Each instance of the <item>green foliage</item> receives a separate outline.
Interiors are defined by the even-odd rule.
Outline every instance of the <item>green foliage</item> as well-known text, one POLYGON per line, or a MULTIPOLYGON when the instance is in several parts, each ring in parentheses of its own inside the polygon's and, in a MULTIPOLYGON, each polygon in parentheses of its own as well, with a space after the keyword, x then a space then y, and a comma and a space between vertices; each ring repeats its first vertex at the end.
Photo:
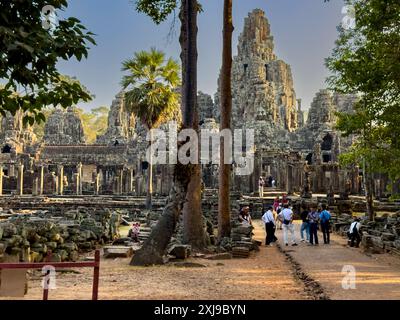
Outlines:
POLYGON ((43 110, 46 106, 58 106, 67 107, 82 101, 89 101, 91 97, 78 81, 72 81, 62 76, 57 69, 56 64, 61 60, 68 60, 74 57, 79 61, 88 54, 89 44, 95 44, 92 33, 87 31, 78 19, 71 17, 58 20, 58 24, 48 31, 42 25, 42 8, 46 5, 51 5, 58 10, 64 10, 67 6, 67 0, 45 0, 17 1, 5 0, 0 2, 0 79, 5 80, 4 87, 0 87, 0 113, 4 116, 7 110, 13 114, 21 108, 25 113, 24 122, 32 125, 35 121, 42 122, 45 117, 43 110))
POLYGON ((95 143, 97 136, 101 135, 105 133, 107 129, 109 108, 104 106, 92 109, 90 112, 85 112, 82 108, 77 108, 79 114, 82 120, 83 128, 87 143, 95 143))
MULTIPOLYGON (((136 11, 143 13, 150 17, 156 24, 159 24, 167 19, 167 18, 178 6, 178 0, 136 0, 136 11)), ((198 12, 203 12, 201 4, 197 3, 198 8, 198 12)))
POLYGON ((177 88, 180 83, 179 73, 180 69, 179 64, 171 58, 166 61, 164 52, 152 48, 149 52, 141 51, 134 54, 134 58, 123 62, 123 71, 128 72, 123 78, 121 83, 124 89, 127 89, 125 96, 126 105, 129 110, 136 115, 149 130, 175 117, 179 109, 177 88))
POLYGON ((177 5, 177 0, 136 0, 136 11, 143 13, 151 17, 153 21, 157 24, 159 24, 165 20, 168 16, 170 14, 176 9, 177 5))
POLYGON ((400 152, 400 46, 400 2, 396 0, 346 0, 346 4, 354 6, 355 10, 356 25, 354 29, 345 30, 339 26, 339 36, 332 54, 325 62, 332 74, 328 79, 329 86, 334 90, 345 93, 360 93, 360 99, 352 114, 338 114, 338 120, 337 127, 346 135, 354 134, 358 137, 348 155, 341 155, 344 163, 365 161, 368 165, 368 171, 388 174, 391 179, 396 180, 400 178, 399 156, 400 152))

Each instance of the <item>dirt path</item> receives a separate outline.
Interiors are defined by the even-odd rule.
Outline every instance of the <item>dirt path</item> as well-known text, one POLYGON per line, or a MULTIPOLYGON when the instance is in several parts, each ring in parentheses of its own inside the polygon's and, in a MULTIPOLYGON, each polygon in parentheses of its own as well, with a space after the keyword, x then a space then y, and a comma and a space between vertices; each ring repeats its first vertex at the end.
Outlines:
MULTIPOLYGON (((189 259, 189 261, 207 265, 202 268, 184 268, 171 265, 167 266, 142 268, 128 266, 129 259, 101 260, 100 284, 99 299, 205 299, 255 299, 259 300, 282 299, 308 299, 301 282, 295 280, 291 267, 283 254, 275 247, 266 247, 262 246, 260 251, 247 259, 237 259, 214 261, 196 258, 189 259)), ((49 299, 91 299, 91 291, 92 271, 88 269, 80 269, 78 274, 62 274, 57 276, 57 289, 50 291, 49 299)), ((41 299, 42 292, 39 279, 29 281, 30 289, 25 299, 41 299)), ((255 231, 255 237, 261 240, 264 236, 264 232, 259 223, 255 231)))
MULTIPOLYGON (((331 245, 323 245, 322 233, 318 233, 320 244, 319 246, 309 246, 305 243, 300 243, 298 247, 287 246, 289 247, 282 246, 283 251, 289 254, 295 261, 299 263, 303 270, 320 284, 330 299, 365 299, 369 300, 380 299, 400 299, 400 259, 387 254, 366 256, 360 249, 346 247, 347 241, 341 237, 332 234, 331 245), (356 289, 348 289, 346 290, 342 288, 342 279, 346 274, 341 272, 345 265, 349 265, 355 268, 356 274, 356 289)), ((300 225, 296 223, 296 236, 299 241, 300 235, 300 225)), ((281 244, 283 243, 282 236, 282 232, 278 230, 277 235, 281 244)))

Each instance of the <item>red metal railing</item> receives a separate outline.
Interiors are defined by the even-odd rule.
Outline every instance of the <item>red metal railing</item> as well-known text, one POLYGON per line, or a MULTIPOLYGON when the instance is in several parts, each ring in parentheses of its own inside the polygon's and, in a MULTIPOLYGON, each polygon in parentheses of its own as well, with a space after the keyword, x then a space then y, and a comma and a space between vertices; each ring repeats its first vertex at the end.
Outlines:
MULTIPOLYGON (((90 267, 94 268, 93 278, 92 295, 92 300, 98 300, 99 275, 100 267, 100 251, 96 249, 95 253, 95 257, 94 261, 82 262, 57 262, 27 263, 0 263, 0 269, 40 269, 46 266, 51 266, 56 269, 71 268, 79 268, 90 267)), ((43 293, 43 300, 48 300, 48 290, 45 286, 43 293)))

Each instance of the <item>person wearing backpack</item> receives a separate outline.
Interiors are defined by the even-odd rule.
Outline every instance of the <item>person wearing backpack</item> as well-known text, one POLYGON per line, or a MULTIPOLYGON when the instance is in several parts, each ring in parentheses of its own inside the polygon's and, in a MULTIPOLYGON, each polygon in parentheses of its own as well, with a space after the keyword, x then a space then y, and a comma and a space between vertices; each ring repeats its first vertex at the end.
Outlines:
POLYGON ((319 217, 320 219, 321 230, 323 234, 324 244, 329 244, 330 242, 330 224, 331 216, 329 212, 328 210, 327 212, 327 206, 326 204, 322 204, 321 209, 322 207, 322 210, 319 217))
POLYGON ((354 220, 350 226, 350 228, 348 234, 350 241, 350 247, 354 247, 358 248, 361 241, 360 229, 361 225, 358 218, 354 216, 354 220))
POLYGON ((279 218, 282 223, 283 231, 283 236, 285 245, 288 246, 288 233, 290 232, 292 244, 292 246, 297 246, 295 235, 295 230, 293 222, 293 218, 294 218, 292 209, 290 209, 288 203, 284 204, 284 208, 279 215, 279 218))

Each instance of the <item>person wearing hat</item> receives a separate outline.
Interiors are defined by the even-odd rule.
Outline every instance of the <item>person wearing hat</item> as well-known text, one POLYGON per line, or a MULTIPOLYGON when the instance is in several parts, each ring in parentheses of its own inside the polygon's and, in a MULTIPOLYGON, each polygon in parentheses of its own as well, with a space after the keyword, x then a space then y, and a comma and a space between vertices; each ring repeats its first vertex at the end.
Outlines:
POLYGON ((263 197, 263 192, 264 184, 265 184, 264 180, 262 176, 260 176, 259 179, 259 197, 263 197))
POLYGON ((243 223, 241 224, 252 225, 252 221, 251 219, 250 212, 249 214, 250 208, 247 206, 246 206, 242 208, 239 214, 239 222, 243 223))
POLYGON ((275 218, 273 212, 273 207, 269 206, 266 211, 262 217, 263 222, 265 223, 266 235, 266 239, 265 244, 266 246, 271 245, 272 247, 272 242, 274 242, 278 239, 275 236, 275 218))
POLYGON ((361 241, 360 229, 361 225, 359 218, 355 217, 354 216, 354 220, 350 226, 349 232, 348 233, 350 241, 350 247, 354 247, 358 248, 361 241))

